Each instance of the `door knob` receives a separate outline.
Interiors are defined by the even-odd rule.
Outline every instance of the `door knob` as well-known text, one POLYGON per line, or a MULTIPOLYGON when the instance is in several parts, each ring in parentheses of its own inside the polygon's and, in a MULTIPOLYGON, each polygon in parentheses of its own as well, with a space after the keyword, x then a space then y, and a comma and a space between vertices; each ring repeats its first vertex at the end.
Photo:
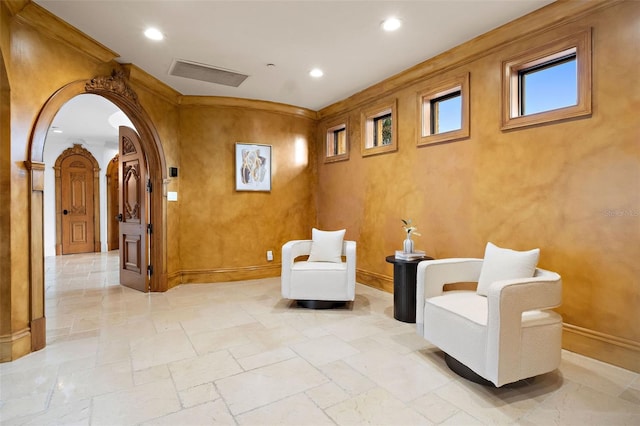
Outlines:
POLYGON ((124 221, 123 220, 123 216, 122 214, 118 214, 116 217, 116 219, 120 222, 124 221))
POLYGON ((64 209, 63 212, 64 215, 67 215, 68 214, 68 210, 64 209))

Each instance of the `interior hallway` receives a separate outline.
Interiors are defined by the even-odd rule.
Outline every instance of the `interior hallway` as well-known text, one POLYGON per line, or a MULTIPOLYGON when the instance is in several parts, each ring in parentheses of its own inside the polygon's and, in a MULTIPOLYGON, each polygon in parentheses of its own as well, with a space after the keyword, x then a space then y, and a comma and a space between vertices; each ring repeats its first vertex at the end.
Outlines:
POLYGON ((143 294, 118 285, 118 252, 46 257, 46 290, 47 348, 0 366, 0 422, 4 425, 88 424, 103 425, 146 424, 188 425, 223 424, 289 424, 480 425, 485 424, 640 425, 640 374, 564 351, 561 370, 536 378, 532 383, 493 390, 461 379, 447 369, 441 353, 414 333, 414 325, 393 320, 393 295, 357 284, 355 301, 351 308, 322 311, 300 309, 280 297, 279 278, 229 283, 183 285, 164 293, 143 294))

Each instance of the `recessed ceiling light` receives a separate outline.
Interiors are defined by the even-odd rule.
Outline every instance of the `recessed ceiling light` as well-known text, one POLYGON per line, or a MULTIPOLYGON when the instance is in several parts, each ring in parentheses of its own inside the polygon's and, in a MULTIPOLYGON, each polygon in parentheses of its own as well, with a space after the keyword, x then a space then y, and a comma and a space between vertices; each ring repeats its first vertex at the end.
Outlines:
POLYGON ((318 68, 314 68, 309 72, 310 76, 317 78, 322 77, 324 74, 322 70, 318 68))
POLYGON ((54 126, 55 127, 51 127, 51 131, 54 133, 63 133, 63 130, 59 128, 54 126))
POLYGON ((401 27, 402 23, 398 18, 392 17, 383 21, 381 25, 382 25, 383 30, 390 32, 398 29, 401 27))
POLYGON ((164 36, 162 32, 155 28, 147 28, 149 29, 145 30, 144 35, 148 38, 152 40, 159 41, 164 39, 164 36))

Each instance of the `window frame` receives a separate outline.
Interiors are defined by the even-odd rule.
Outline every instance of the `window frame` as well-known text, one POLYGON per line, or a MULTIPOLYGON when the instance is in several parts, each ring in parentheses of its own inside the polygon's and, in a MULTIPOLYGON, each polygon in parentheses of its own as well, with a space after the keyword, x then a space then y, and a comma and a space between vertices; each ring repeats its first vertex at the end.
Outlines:
POLYGON ((507 130, 553 122, 579 117, 590 116, 592 112, 592 65, 591 28, 530 50, 502 62, 502 106, 501 129, 507 130), (520 76, 522 71, 542 66, 555 61, 570 54, 575 51, 576 58, 577 84, 577 101, 576 105, 525 115, 521 113, 522 109, 520 100, 521 94, 521 81, 520 76))
MULTIPOLYGON (((557 59, 553 54, 554 57, 540 64, 525 68, 518 71, 518 94, 519 98, 518 111, 520 116, 525 116, 534 114, 536 113, 526 113, 525 109, 527 102, 526 91, 526 80, 529 75, 550 70, 555 67, 571 62, 575 62, 577 68, 577 51, 573 48, 560 53, 567 53, 557 55, 557 59)), ((577 86, 576 88, 576 97, 577 95, 577 86)), ((539 111, 543 113, 547 111, 539 111)))
POLYGON ((470 137, 470 72, 435 82, 417 94, 418 114, 420 118, 420 123, 417 127, 417 146, 423 146, 438 143, 454 141, 464 139, 470 137), (433 125, 432 102, 449 96, 456 92, 460 92, 461 102, 461 127, 460 129, 439 133, 433 133, 433 125))
POLYGON ((361 153, 363 157, 373 155, 397 151, 397 131, 398 127, 397 118, 397 98, 392 100, 379 103, 367 108, 361 112, 361 153), (374 120, 391 113, 391 143, 387 145, 373 146, 374 136, 374 120))
POLYGON ((324 162, 327 163, 349 160, 350 147, 349 128, 349 120, 347 114, 336 118, 330 121, 325 125, 323 134, 324 146, 324 162), (330 135, 334 135, 336 131, 339 131, 344 129, 345 135, 345 153, 332 155, 330 153, 330 144, 334 141, 330 141, 330 135))
MULTIPOLYGON (((441 131, 436 131, 435 127, 439 124, 439 119, 440 113, 435 112, 441 108, 435 108, 435 106, 439 105, 447 101, 452 100, 456 98, 460 98, 460 103, 462 103, 462 93, 461 88, 451 92, 435 98, 431 99, 429 103, 430 105, 430 112, 429 116, 430 120, 430 134, 434 135, 437 134, 448 133, 441 131)), ((460 122, 460 129, 453 129, 448 131, 456 131, 462 129, 462 111, 461 109, 460 122)))
POLYGON ((384 135, 383 137, 384 129, 384 122, 387 118, 391 120, 391 125, 393 125, 393 117, 391 111, 389 111, 385 114, 376 116, 373 119, 373 148, 383 146, 389 145, 384 143, 384 135), (377 143, 380 138, 382 143, 377 143))

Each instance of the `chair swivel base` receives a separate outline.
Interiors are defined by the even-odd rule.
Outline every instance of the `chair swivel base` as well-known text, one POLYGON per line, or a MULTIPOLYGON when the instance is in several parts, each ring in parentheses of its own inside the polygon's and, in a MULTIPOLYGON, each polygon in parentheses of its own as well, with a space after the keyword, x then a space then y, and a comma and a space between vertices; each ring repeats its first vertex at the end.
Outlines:
MULTIPOLYGON (((470 381, 486 386, 496 388, 498 387, 492 382, 484 378, 456 359, 444 352, 446 365, 454 372, 460 376, 470 381)), ((520 380, 502 385, 501 387, 517 387, 523 385, 527 385, 534 377, 520 380)))
POLYGON ((453 357, 446 353, 444 353, 445 357, 445 361, 448 367, 454 372, 460 376, 470 381, 486 386, 492 387, 496 388, 495 384, 479 375, 472 370, 468 367, 453 357))
POLYGON ((343 305, 347 302, 341 301, 336 301, 314 300, 296 300, 297 304, 302 307, 312 309, 329 309, 343 305))

